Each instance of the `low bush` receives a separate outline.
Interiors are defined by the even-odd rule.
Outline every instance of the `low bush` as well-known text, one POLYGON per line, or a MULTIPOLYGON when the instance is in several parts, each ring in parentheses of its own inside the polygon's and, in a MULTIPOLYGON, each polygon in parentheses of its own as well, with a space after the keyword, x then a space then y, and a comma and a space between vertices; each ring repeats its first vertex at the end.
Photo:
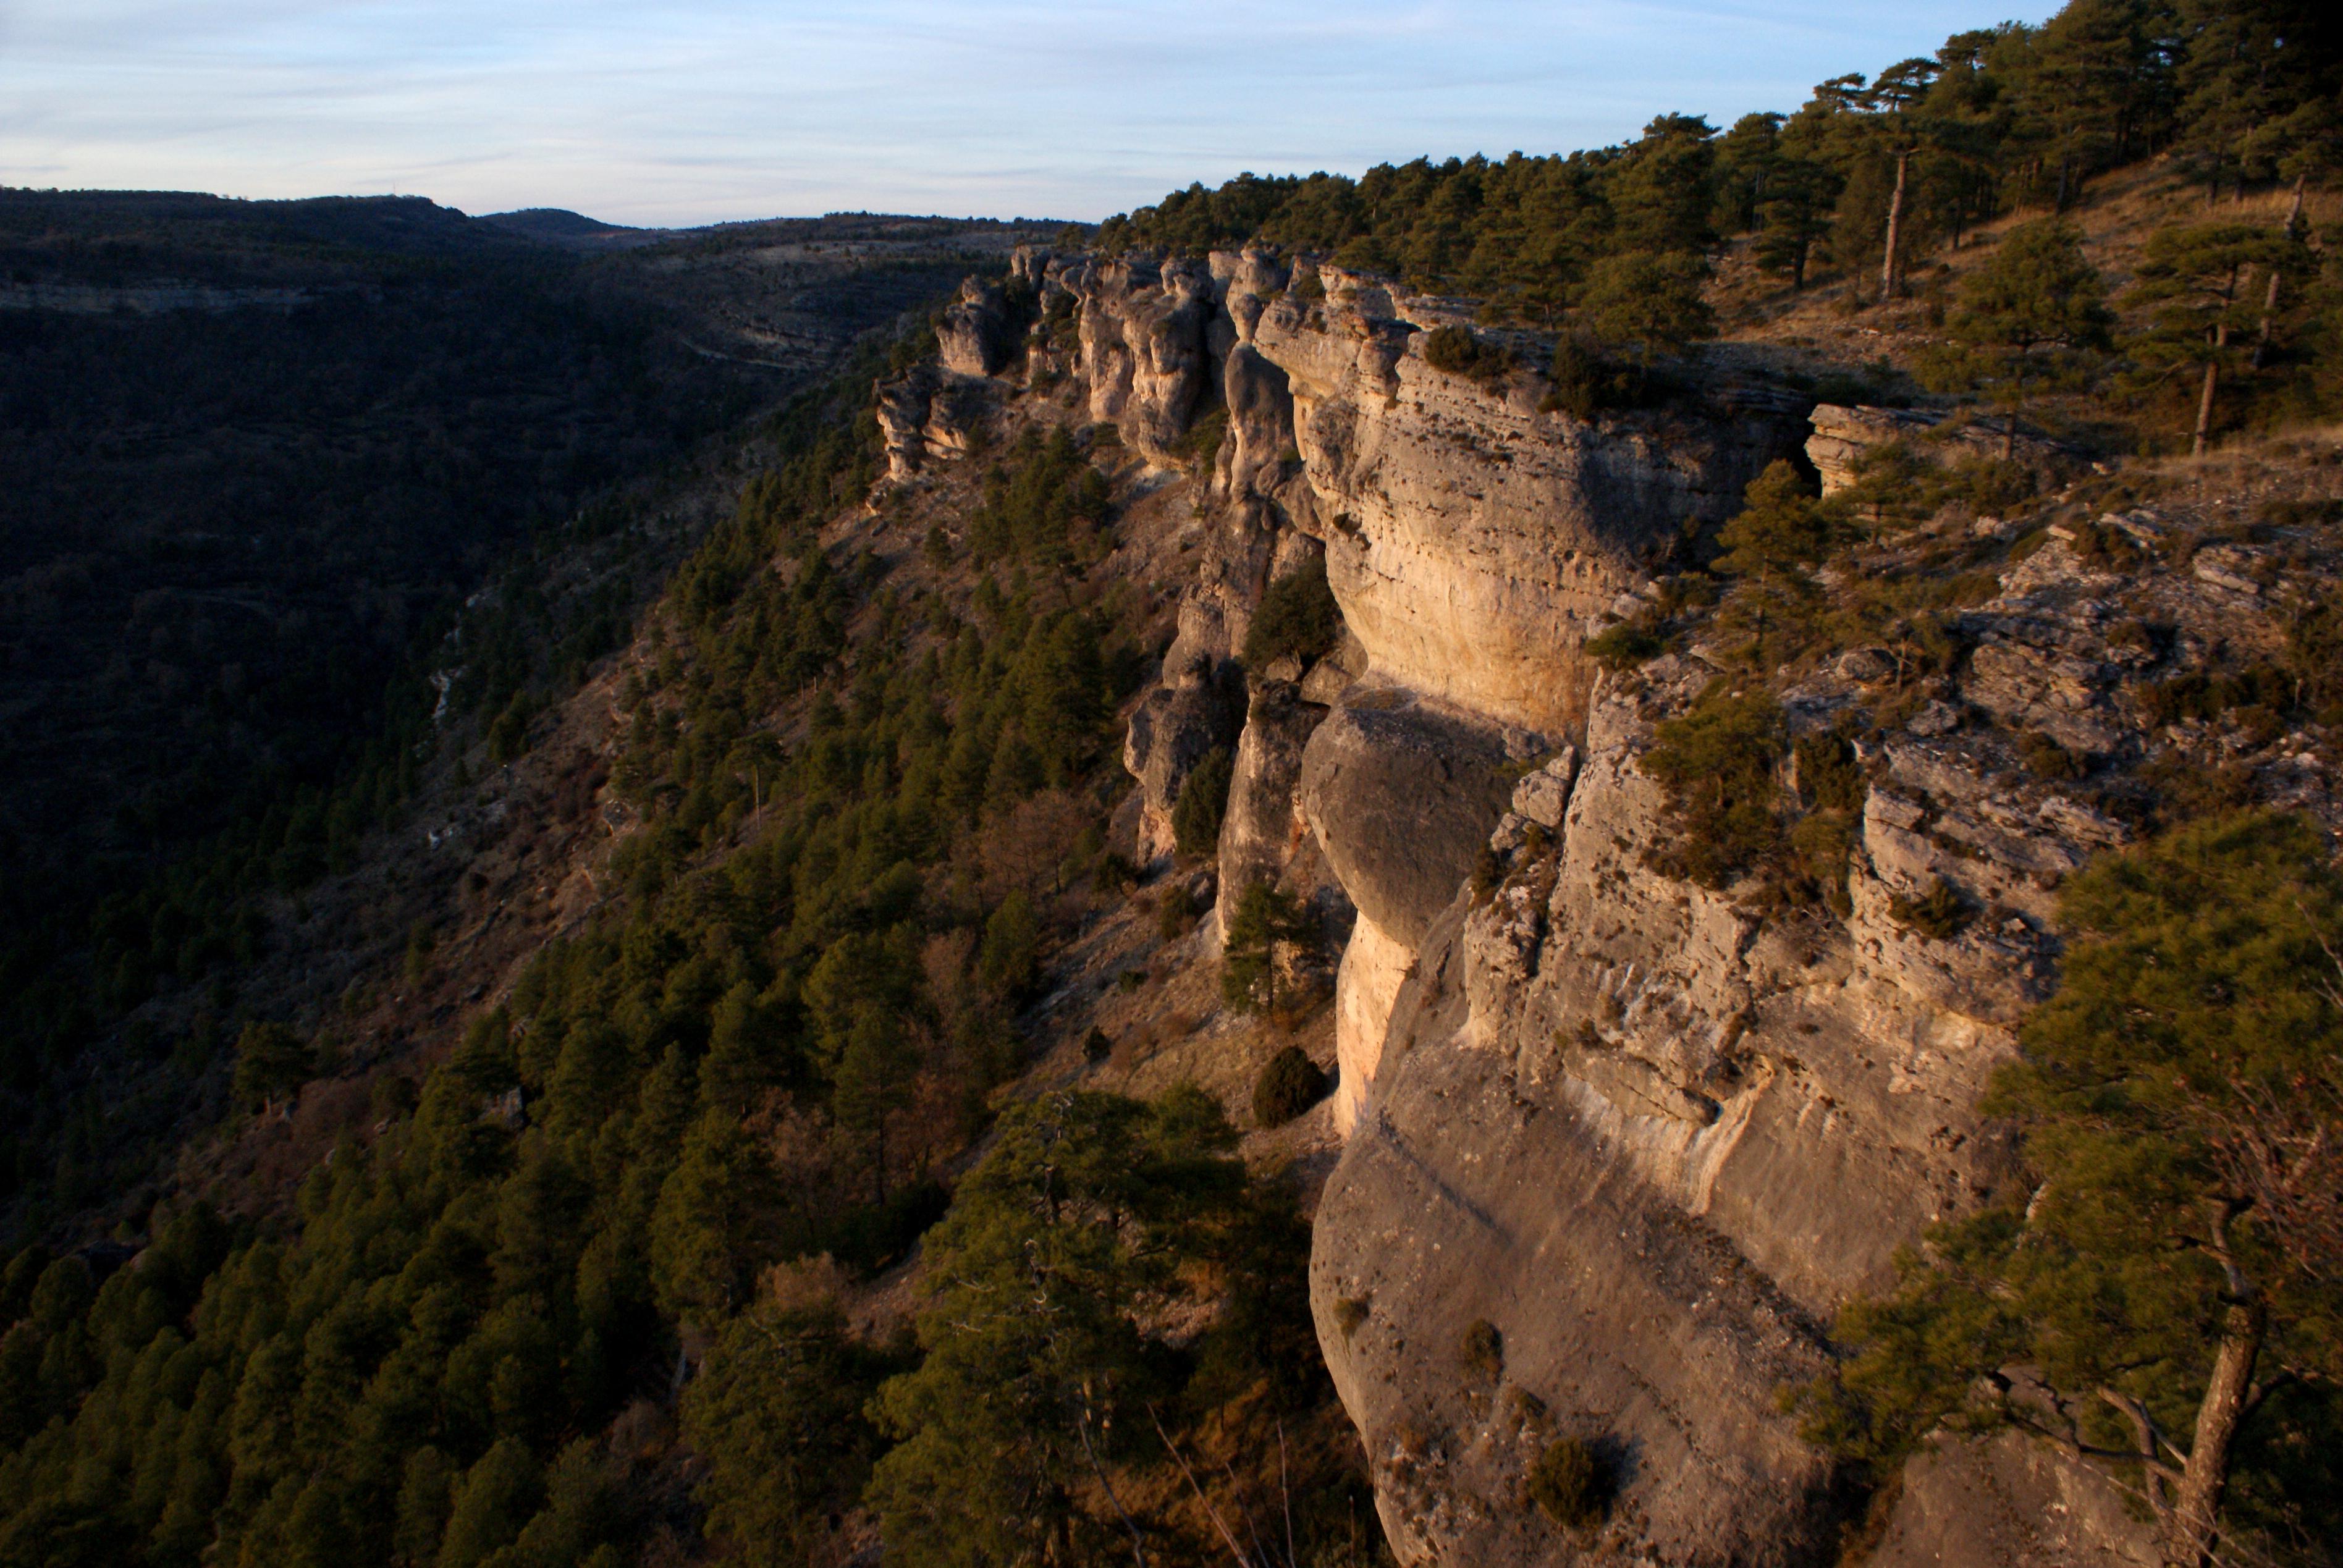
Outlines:
POLYGON ((2089 770, 2087 758, 2072 751, 2046 735, 2029 733, 2019 741, 2020 757, 2029 771, 2038 778, 2055 781, 2071 781, 2082 779, 2089 770))
POLYGON ((1178 851, 1183 856, 1201 857, 1216 851, 1232 777, 1233 759, 1227 747, 1215 747, 1198 761, 1183 782, 1174 802, 1172 822, 1178 851))
POLYGON ((1266 1063, 1256 1081, 1252 1102, 1257 1124, 1263 1128, 1274 1128, 1291 1121, 1324 1098, 1330 1087, 1329 1076, 1298 1046, 1285 1046, 1266 1063))
POLYGON ((1799 791, 1808 801, 1824 809, 1851 811, 1861 809, 1867 791, 1867 782, 1849 739, 1841 733, 1813 733, 1797 740, 1794 751, 1799 791))
POLYGON ((1292 657, 1306 664, 1327 656, 1339 643, 1344 628, 1341 611, 1328 584, 1322 556, 1280 578, 1266 590, 1247 632, 1242 658, 1250 668, 1260 669, 1282 658, 1292 657))
POLYGON ((1969 922, 1973 912, 1959 892, 1948 883, 1939 879, 1933 882, 1926 892, 1915 899, 1897 898, 1891 900, 1890 915, 1899 925, 1936 940, 1949 940, 1969 922))
POLYGON ((1426 334, 1423 353, 1427 365, 1443 373, 1484 381, 1502 379, 1516 363, 1511 351, 1483 339, 1468 328, 1457 326, 1443 326, 1426 334))
POLYGON ((1594 1445, 1582 1438, 1565 1437, 1548 1444, 1531 1467, 1526 1480, 1529 1498, 1559 1526, 1578 1530, 1600 1520, 1610 1500, 1612 1480, 1608 1466, 1594 1445))
POLYGON ((1659 724, 1654 743, 1640 760, 1641 770, 1664 786, 1680 838, 1660 856, 1663 869, 1713 889, 1722 889, 1778 846, 1782 831, 1775 814, 1775 769, 1783 752, 1783 714, 1772 698, 1762 692, 1738 693, 1721 681, 1713 684, 1684 716, 1659 724))
POLYGON ((1666 640, 1651 622, 1641 617, 1617 624, 1588 639, 1584 646, 1585 653, 1604 668, 1615 672, 1632 668, 1667 651, 1666 640))
POLYGON ((1550 388, 1540 405, 1545 411, 1562 411, 1582 420, 1591 419, 1604 409, 1624 402, 1617 372, 1605 361, 1598 347, 1576 334, 1568 334, 1560 338, 1549 368, 1550 388))
POLYGON ((1464 1330, 1460 1346, 1460 1359, 1467 1369, 1488 1380, 1493 1381, 1502 1375, 1504 1362, 1503 1338, 1500 1331, 1486 1319, 1476 1319, 1464 1330))

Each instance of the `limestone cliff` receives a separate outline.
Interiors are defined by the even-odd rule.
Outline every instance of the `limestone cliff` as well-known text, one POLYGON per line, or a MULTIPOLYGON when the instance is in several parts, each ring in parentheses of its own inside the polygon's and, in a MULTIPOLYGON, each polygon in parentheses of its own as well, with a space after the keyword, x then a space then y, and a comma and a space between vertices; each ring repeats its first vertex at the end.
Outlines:
MULTIPOLYGON (((1222 898, 1260 879, 1339 888, 1346 931, 1333 1003, 1343 1151, 1317 1211, 1311 1291, 1326 1358, 1369 1452, 1387 1534, 1406 1563, 1829 1562, 1850 1506, 1828 1458, 1801 1441, 1776 1394, 1826 1365, 1834 1309, 1887 1279, 1893 1252, 1997 1180, 2006 1151, 1975 1108, 2022 1014, 2056 977, 2056 887, 2090 854, 2127 840, 2147 776, 2207 745, 2260 770, 2269 796, 2333 809, 2295 740, 2161 730, 2142 695, 2154 681, 2277 637, 2276 545, 2200 540, 2210 514, 2133 513, 2027 533, 1953 508, 1915 535, 1908 559, 1994 558, 1996 575, 1926 628, 1938 651, 1922 669, 1907 646, 1857 647, 1769 676, 1792 732, 1849 736, 1862 777, 1858 836, 1835 910, 1764 910, 1749 888, 1707 888, 1664 870, 1681 824, 1638 759, 1728 664, 1692 633, 1638 670, 1606 674, 1583 650, 1606 624, 1655 613, 1654 582, 1775 457, 1802 457, 1834 486, 1853 481, 1865 450, 1936 422, 1894 411, 1820 407, 1755 373, 1715 368, 1664 407, 1585 421, 1556 409, 1534 369, 1458 377, 1424 358, 1428 331, 1470 319, 1463 307, 1330 266, 1252 253, 1168 261, 1031 255, 1015 276, 1041 304, 1025 368, 1192 496, 1197 533, 1162 684, 1140 700, 1127 739, 1143 859, 1171 855, 1171 809, 1199 759, 1225 745, 1237 764, 1216 864, 1222 898), (1244 631, 1268 582, 1320 550, 1345 628, 1342 647, 1310 667, 1242 669, 1244 631), (1594 1441, 1619 1486, 1602 1529, 1561 1533, 1523 1500, 1530 1460, 1560 1434, 1594 1441), (1493 1327, 1503 1367, 1467 1369, 1459 1343, 1493 1327), (1932 891, 1959 906, 1957 921, 1913 924, 1907 911, 1932 891)), ((2009 1442, 1936 1449, 1882 1522, 1878 1562, 2120 1562, 2137 1540, 2103 1477, 2009 1442), (1996 1509, 1947 1523, 1972 1493, 1996 1509)), ((1984 449, 1979 435, 1948 428, 1930 449, 1948 463, 1984 449)), ((2046 483, 2075 471, 2067 453, 2021 450, 2046 483)), ((937 445, 907 412, 904 448, 937 445)))

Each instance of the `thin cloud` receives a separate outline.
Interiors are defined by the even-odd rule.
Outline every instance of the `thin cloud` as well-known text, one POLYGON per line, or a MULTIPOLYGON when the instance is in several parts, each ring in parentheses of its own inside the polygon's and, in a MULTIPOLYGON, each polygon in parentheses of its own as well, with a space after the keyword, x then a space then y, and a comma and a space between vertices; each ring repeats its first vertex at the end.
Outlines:
POLYGON ((998 0, 807 0, 776 5, 734 0, 232 0, 199 6, 146 0, 21 0, 0 17, 0 181, 100 186, 180 186, 266 196, 401 188, 477 211, 522 205, 567 205, 618 221, 679 224, 850 207, 1100 216, 1239 171, 1358 170, 1377 160, 1596 146, 1631 136, 1654 114, 1794 107, 1813 82, 1931 48, 1952 30, 1991 23, 1971 0, 1935 0, 1860 10, 1808 0, 1669 0, 1638 5, 1518 0, 1473 5, 1364 0, 1339 8, 1266 8, 1229 0, 1044 5, 998 0))

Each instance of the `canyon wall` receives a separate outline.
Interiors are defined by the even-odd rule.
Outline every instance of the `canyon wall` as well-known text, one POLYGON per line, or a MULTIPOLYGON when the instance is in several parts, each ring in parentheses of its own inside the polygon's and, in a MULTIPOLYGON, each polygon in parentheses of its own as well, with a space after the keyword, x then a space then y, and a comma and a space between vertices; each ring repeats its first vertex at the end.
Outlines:
MULTIPOLYGON (((1217 428, 1203 505, 1210 533, 1158 690, 1141 700, 1125 750, 1159 855, 1186 773, 1212 745, 1232 745, 1239 765, 1219 859, 1223 900, 1313 849, 1355 912, 1336 981, 1337 1120, 1348 1141, 1317 1211, 1310 1285, 1322 1348, 1369 1454, 1386 1533, 1403 1563, 1832 1562, 1851 1505, 1826 1457, 1800 1440, 1777 1392, 1825 1368, 1835 1307, 1888 1281, 1895 1251, 1985 1191, 2006 1157, 1974 1106, 2053 971, 2056 880, 2125 829, 2051 788, 2010 786, 2010 759, 1962 719, 1970 711, 2101 751, 2140 746, 2121 691, 2148 656, 2117 634, 2116 585, 2061 540, 2031 557, 1961 623, 1975 658, 1902 727, 1860 732, 1868 784, 1843 910, 1760 917, 1737 896, 1662 872, 1674 825, 1639 756, 1717 674, 1691 654, 1608 675, 1582 651, 1594 631, 1634 612, 1691 535, 1722 521, 1767 461, 1803 451, 1844 476, 1864 444, 1910 421, 1845 409, 1819 434, 1787 387, 1718 372, 1663 407, 1583 421, 1552 407, 1534 368, 1469 378, 1425 360, 1428 331, 1469 319, 1461 307, 1331 267, 1224 253, 1203 262, 1021 256, 1025 286, 1078 312, 1077 396, 1132 449, 1169 470, 1201 463, 1197 432, 1217 428), (1342 651, 1310 668, 1245 672, 1235 658, 1269 580, 1319 549, 1347 631, 1342 651), (1618 1487, 1602 1527, 1563 1532, 1525 1501, 1524 1473, 1545 1444, 1574 1434, 1597 1445, 1618 1487), (1939 940, 1900 924, 1891 911, 1941 882, 1987 914, 1939 940), (1494 1329, 1502 1369, 1459 1348, 1494 1329)), ((2137 1545, 2103 1480, 2042 1450, 2009 1444, 1942 1448, 1916 1467, 1875 1562, 2124 1562, 2137 1545), (2000 1499, 1997 1513, 1946 1526, 1966 1493, 2000 1499)), ((1781 696, 1794 732, 1838 727, 1900 665, 1861 648, 1781 696)), ((2166 618, 2223 614, 2191 581, 2166 618)))

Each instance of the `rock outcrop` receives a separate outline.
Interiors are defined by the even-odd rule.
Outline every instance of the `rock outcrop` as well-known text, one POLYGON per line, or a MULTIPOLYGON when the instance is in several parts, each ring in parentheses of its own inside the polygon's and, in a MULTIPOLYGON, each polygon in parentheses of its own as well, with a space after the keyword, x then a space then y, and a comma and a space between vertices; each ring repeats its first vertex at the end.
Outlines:
MULTIPOLYGON (((1704 887, 1663 870, 1682 825, 1638 759, 1716 672, 1688 654, 1605 675, 1581 650, 1594 630, 1648 604, 1652 578, 1771 461, 1804 447, 1834 487, 1878 443, 1905 438, 1936 461, 1984 454, 1993 436, 1889 410, 1807 409, 1783 389, 1720 375, 1699 400, 1587 422, 1550 407, 1534 370, 1459 377, 1425 361, 1423 334, 1470 313, 1338 268, 1250 254, 1113 263, 1032 253, 1017 265, 1044 312, 1032 340, 1070 344, 1076 404, 1158 469, 1190 476, 1202 529, 1161 684, 1139 703, 1127 739, 1142 858, 1168 857, 1179 787, 1213 746, 1232 748, 1235 774, 1215 868, 1222 891, 1330 873, 1355 913, 1335 986, 1336 1122, 1349 1139, 1318 1209, 1311 1296, 1330 1367, 1367 1444, 1387 1534, 1404 1563, 1826 1562, 1846 1521, 1830 1461, 1800 1439, 1776 1395, 1829 1363, 1825 1325, 1848 1296, 1887 1282, 1895 1251, 2000 1180, 2008 1151, 1974 1108, 2056 971, 2057 880, 2129 831, 2097 798, 2022 772, 2028 734, 2095 764, 2128 768, 2155 750, 2133 691, 2156 670, 2220 642, 2207 620, 2261 596, 2269 573, 2249 547, 2213 546, 2203 570, 2127 587, 2099 569, 2113 546, 2067 531, 2009 567, 1999 597, 1931 623, 1960 653, 1916 673, 1908 648, 1853 648, 1779 695, 1792 731, 1851 734, 1865 786, 1837 911, 1761 916, 1742 890, 1704 887), (1321 549, 1344 625, 1341 649, 1315 664, 1241 673, 1233 665, 1265 585, 1321 549), (1526 1467, 1559 1435, 1594 1442, 1620 1488, 1602 1530, 1564 1536, 1523 1501, 1526 1467), (1460 1341, 1492 1325, 1503 1347, 1502 1370, 1465 1371, 1460 1341), (1915 925, 1909 911, 1933 893, 1962 917, 1915 925)), ((1916 1467, 1879 1551, 1916 1563, 1931 1536, 1962 1543, 1946 1563, 2123 1561, 2136 1541, 2097 1476, 2040 1449, 1946 1443, 1916 1467), (1964 1492, 1996 1498, 2001 1517, 1950 1519, 1964 1492)), ((2147 551, 2158 526, 2137 516, 2101 525, 2147 551)), ((2022 450, 2053 477, 2066 453, 2022 450)))
POLYGON ((1324 294, 1314 300, 1291 288, 1231 309, 1244 343, 1287 377, 1295 449, 1314 500, 1312 528, 1326 542, 1330 586, 1379 678, 1449 701, 1498 723, 1560 736, 1582 722, 1594 668, 1578 651, 1622 593, 1643 581, 1691 523, 1716 523, 1731 514, 1749 479, 1805 433, 1780 407, 1760 401, 1707 414, 1685 412, 1585 422, 1544 407, 1544 380, 1523 371, 1493 384, 1434 369, 1422 356, 1420 321, 1439 319, 1439 307, 1372 279, 1321 266, 1312 274, 1324 294))
POLYGON ((1916 409, 1824 404, 1815 407, 1810 419, 1814 433, 1804 449, 1820 476, 1823 494, 1828 498, 1857 481, 1859 462, 1869 453, 1898 441, 1922 461, 1942 466, 1974 460, 2014 459, 2047 484, 2070 477, 2085 466, 2079 454, 2063 445, 2019 430, 2013 438, 2006 430, 1975 423, 1949 424, 1942 413, 1916 409))
POLYGON ((923 363, 877 387, 874 409, 889 466, 883 484, 903 484, 933 461, 956 457, 972 450, 992 407, 993 391, 984 379, 940 370, 933 363, 923 363))
POLYGON ((990 377, 1004 366, 1015 347, 1016 323, 1012 320, 1001 288, 970 277, 963 286, 958 299, 942 311, 937 327, 939 357, 946 372, 964 377, 990 377))
POLYGON ((1236 897, 1255 881, 1280 882, 1308 839, 1309 823, 1296 807, 1305 749, 1328 711, 1324 707, 1304 700, 1295 682, 1272 679, 1253 689, 1237 750, 1218 850, 1218 885, 1236 897))
POLYGON ((1148 693, 1130 720, 1124 749, 1124 766, 1138 781, 1141 811, 1137 832, 1138 859, 1149 865, 1169 857, 1177 846, 1172 817, 1181 789, 1198 763, 1217 748, 1233 748, 1238 741, 1246 712, 1242 682, 1231 669, 1204 653, 1188 657, 1169 681, 1148 693))

